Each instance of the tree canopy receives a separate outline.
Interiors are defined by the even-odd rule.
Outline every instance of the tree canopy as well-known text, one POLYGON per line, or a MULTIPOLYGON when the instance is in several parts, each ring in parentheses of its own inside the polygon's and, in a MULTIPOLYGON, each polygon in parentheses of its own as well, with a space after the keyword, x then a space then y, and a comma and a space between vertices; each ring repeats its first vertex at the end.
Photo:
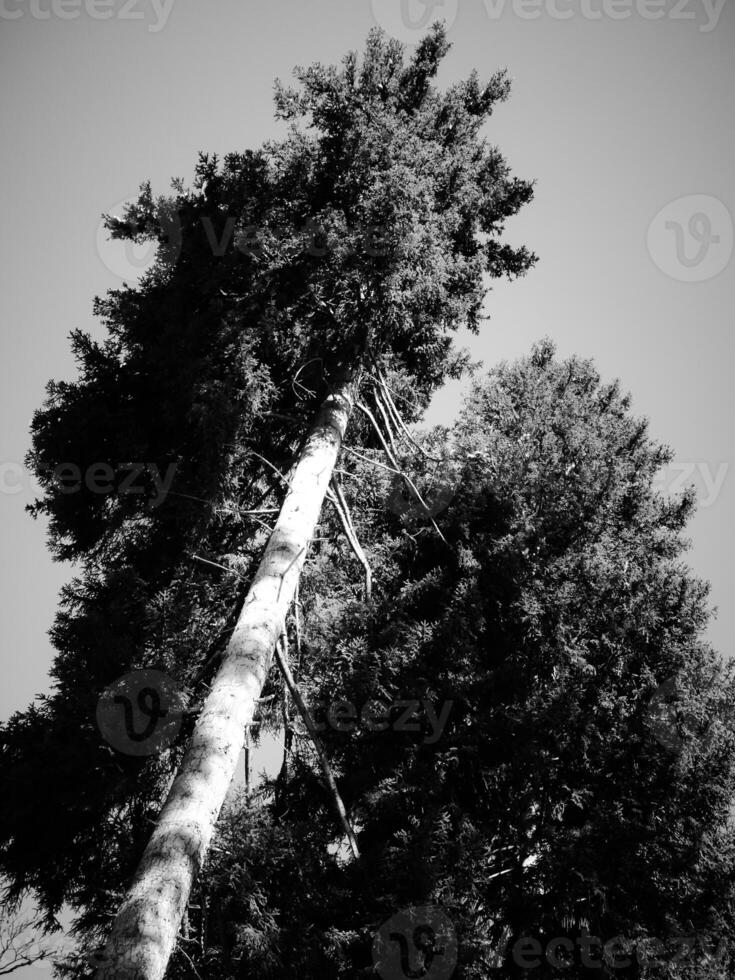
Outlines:
MULTIPOLYGON (((139 282, 111 291, 94 306, 108 333, 101 342, 78 330, 71 339, 79 366, 78 380, 49 383, 47 401, 33 420, 31 462, 45 491, 32 511, 48 518, 53 555, 77 562, 79 573, 64 591, 52 635, 57 650, 51 693, 10 719, 0 733, 0 775, 7 790, 0 805, 0 864, 16 889, 34 888, 50 921, 65 902, 78 911, 83 930, 102 926, 136 860, 267 536, 268 513, 282 498, 282 476, 298 453, 306 424, 341 371, 389 370, 414 392, 416 418, 445 377, 460 372, 465 361, 452 347, 452 332, 461 324, 477 330, 486 276, 521 275, 534 259, 525 248, 514 249, 503 242, 504 221, 531 198, 531 184, 512 176, 502 156, 481 134, 483 124, 509 91, 503 72, 482 84, 476 74, 440 93, 432 82, 449 45, 437 25, 408 59, 400 45, 373 31, 361 59, 350 53, 340 66, 297 69, 298 89, 276 88, 276 113, 291 125, 283 140, 223 158, 201 154, 192 188, 175 181, 172 195, 158 197, 144 184, 137 202, 107 224, 114 238, 158 241, 158 260, 139 282), (158 668, 177 680, 191 708, 171 752, 148 759, 118 754, 102 738, 94 717, 101 692, 118 677, 135 668, 158 668), (201 558, 226 566, 231 575, 202 564, 201 558)), ((351 442, 370 447, 377 438, 366 422, 353 425, 351 442)))
MULTIPOLYGON (((591 361, 558 359, 550 341, 476 382, 457 422, 423 433, 417 427, 434 391, 469 367, 452 336, 459 326, 479 330, 483 297, 492 277, 523 275, 535 256, 504 241, 505 222, 532 198, 532 184, 515 177, 482 128, 509 90, 504 72, 437 90, 435 77, 449 44, 437 25, 411 55, 377 31, 339 66, 296 69, 296 88, 276 85, 276 113, 289 126, 283 139, 223 158, 200 154, 193 184, 158 198, 145 183, 136 203, 107 223, 113 237, 159 243, 157 262, 142 278, 95 301, 107 339, 73 333, 79 378, 54 382, 33 422, 31 462, 45 491, 32 510, 48 519, 52 554, 78 564, 54 624, 53 690, 0 728, 0 866, 14 898, 32 888, 50 926, 64 904, 75 910, 81 950, 96 948, 138 861, 244 601, 310 421, 341 376, 354 380, 358 405, 287 625, 288 657, 360 847, 351 857, 313 746, 274 664, 259 709, 259 725, 283 735, 285 760, 278 778, 229 801, 191 903, 168 975, 344 980, 378 974, 400 946, 390 925, 398 910, 433 909, 450 930, 409 950, 401 969, 438 980, 442 955, 458 980, 499 976, 600 976, 603 956, 589 937, 620 941, 607 973, 632 977, 667 975, 682 937, 691 937, 700 959, 680 963, 681 976, 717 977, 728 967, 710 953, 733 938, 733 684, 731 672, 706 643, 707 587, 685 566, 685 532, 695 501, 659 495, 653 479, 671 452, 654 442, 617 384, 604 384, 591 361), (184 706, 179 734, 167 750, 149 757, 119 751, 105 739, 96 717, 101 696, 120 676, 141 668, 162 671, 178 685, 184 706)), ((90 972, 86 961, 68 967, 75 977, 90 972)))
MULTIPOLYGON (((449 916, 458 940, 457 978, 527 975, 522 966, 535 963, 531 976, 601 976, 604 950, 588 944, 589 969, 581 959, 585 936, 598 937, 601 945, 622 937, 604 971, 612 976, 670 976, 680 958, 681 976, 722 977, 733 929, 733 673, 706 644, 707 588, 683 562, 692 495, 667 500, 655 488, 655 475, 672 454, 652 440, 616 384, 603 384, 591 361, 559 361, 546 341, 521 362, 497 367, 473 391, 453 431, 436 430, 422 445, 439 459, 442 441, 462 470, 452 498, 438 518, 445 544, 420 513, 391 510, 392 476, 377 466, 348 459, 343 482, 374 572, 373 596, 366 602, 359 589, 360 573, 333 514, 302 585, 301 680, 360 838, 361 862, 349 861, 310 747, 297 718, 286 777, 229 809, 199 891, 212 911, 200 964, 211 976, 348 977, 375 975, 371 953, 375 932, 397 909, 439 907, 449 916), (566 964, 556 941, 571 945, 574 965, 566 964), (541 951, 522 954, 524 937, 541 951)), ((412 451, 416 481, 428 494, 437 465, 412 451)), ((282 689, 274 672, 270 694, 282 689)))

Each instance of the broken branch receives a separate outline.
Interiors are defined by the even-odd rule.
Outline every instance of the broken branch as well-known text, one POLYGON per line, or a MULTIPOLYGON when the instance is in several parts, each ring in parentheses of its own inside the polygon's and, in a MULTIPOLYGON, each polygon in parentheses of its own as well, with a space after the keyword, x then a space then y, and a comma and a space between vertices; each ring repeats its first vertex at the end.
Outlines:
POLYGON ((329 761, 317 733, 317 729, 282 653, 286 643, 283 638, 276 644, 275 653, 276 659, 292 698, 295 703, 309 734, 320 763, 324 777, 329 789, 342 826, 348 839, 354 857, 359 860, 360 854, 355 835, 333 775, 329 761))

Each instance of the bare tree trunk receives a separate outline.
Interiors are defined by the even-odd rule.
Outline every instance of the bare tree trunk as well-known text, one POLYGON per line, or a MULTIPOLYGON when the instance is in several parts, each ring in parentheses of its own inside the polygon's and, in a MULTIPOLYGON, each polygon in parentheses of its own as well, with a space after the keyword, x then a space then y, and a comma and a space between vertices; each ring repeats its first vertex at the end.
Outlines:
POLYGON ((354 385, 347 380, 325 400, 309 432, 276 523, 192 735, 191 741, 130 887, 113 924, 110 940, 97 973, 98 980, 162 980, 173 950, 194 878, 202 865, 225 797, 234 775, 246 728, 252 722, 256 703, 266 678, 275 646, 283 630, 286 617, 318 518, 354 403, 354 385))

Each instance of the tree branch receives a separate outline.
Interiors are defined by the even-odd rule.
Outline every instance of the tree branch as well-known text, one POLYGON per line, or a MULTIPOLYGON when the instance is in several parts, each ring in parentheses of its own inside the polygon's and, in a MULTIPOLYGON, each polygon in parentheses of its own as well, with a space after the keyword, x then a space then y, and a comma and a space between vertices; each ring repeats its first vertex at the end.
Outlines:
POLYGON ((391 396, 388 386, 376 365, 377 379, 371 378, 378 389, 376 393, 376 399, 379 392, 381 394, 388 410, 392 415, 407 441, 427 458, 434 462, 441 462, 440 457, 435 457, 430 454, 414 439, 399 412, 391 396))
POLYGON ((327 497, 334 506, 340 519, 345 535, 356 557, 363 567, 365 575, 365 588, 366 598, 371 598, 372 580, 372 572, 367 558, 358 538, 352 521, 347 503, 337 481, 332 479, 332 489, 327 490, 327 497))
POLYGON ((435 521, 428 506, 413 482, 404 470, 400 468, 400 465, 392 453, 383 436, 372 412, 360 401, 356 401, 355 404, 369 419, 376 433, 391 464, 395 467, 395 471, 401 476, 415 496, 416 499, 423 508, 428 516, 434 528, 441 539, 446 545, 448 543, 435 521))
POLYGON ((306 727, 320 763, 324 777, 329 789, 342 826, 348 839, 354 857, 359 860, 360 854, 355 835, 333 775, 329 761, 320 740, 313 720, 304 701, 283 655, 284 643, 283 637, 275 647, 275 657, 290 692, 292 698, 297 707, 306 727))

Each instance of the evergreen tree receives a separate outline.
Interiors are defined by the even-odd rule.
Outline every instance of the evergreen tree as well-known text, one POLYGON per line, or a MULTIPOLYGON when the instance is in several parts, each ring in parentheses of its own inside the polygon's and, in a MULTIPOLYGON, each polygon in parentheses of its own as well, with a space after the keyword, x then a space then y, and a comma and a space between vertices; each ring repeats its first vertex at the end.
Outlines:
MULTIPOLYGON (((80 913, 79 927, 89 936, 105 925, 143 852, 113 929, 102 974, 152 978, 164 975, 194 878, 202 862, 295 589, 354 404, 360 398, 379 412, 372 380, 389 369, 410 386, 416 404, 407 421, 418 418, 434 390, 465 363, 452 349, 452 331, 461 324, 477 331, 486 276, 520 275, 534 257, 502 243, 503 222, 531 198, 531 186, 511 176, 502 156, 482 139, 480 129, 509 87, 503 72, 482 85, 476 75, 440 94, 431 83, 449 45, 437 25, 407 62, 401 46, 373 32, 361 61, 348 54, 341 67, 298 70, 299 90, 276 87, 276 112, 294 125, 283 141, 219 160, 202 154, 192 189, 175 182, 172 196, 156 199, 144 184, 138 202, 108 224, 113 237, 159 241, 159 260, 138 285, 110 292, 95 308, 109 330, 102 344, 77 331, 72 340, 81 370, 77 382, 50 384, 46 406, 34 417, 32 463, 46 491, 34 510, 49 517, 53 553, 80 563, 80 575, 65 591, 53 635, 57 650, 52 694, 11 719, 0 736, 0 772, 7 791, 0 810, 0 863, 17 890, 34 887, 50 920, 65 901, 80 913), (168 752, 153 758, 122 756, 103 741, 94 719, 100 695, 119 675, 134 668, 158 668, 177 680, 186 701, 181 737, 168 752)), ((375 425, 352 421, 350 443, 369 448, 376 443, 375 425)))
MULTIPOLYGON (((199 906, 213 909, 206 943, 188 948, 207 976, 227 978, 246 975, 306 979, 401 975, 373 959, 374 936, 398 909, 440 907, 451 922, 459 944, 456 972, 414 960, 416 975, 456 977, 726 977, 733 932, 735 697, 732 673, 702 639, 708 619, 707 590, 683 562, 692 495, 668 500, 655 489, 655 475, 672 454, 652 440, 616 384, 603 384, 592 363, 574 358, 560 363, 547 342, 517 364, 500 366, 474 391, 454 432, 436 431, 418 450, 405 443, 403 459, 424 497, 430 500, 443 444, 462 475, 438 520, 443 541, 419 509, 388 506, 396 493, 382 453, 366 452, 376 463, 347 458, 342 479, 374 574, 372 598, 361 595, 360 574, 334 514, 319 532, 326 539, 302 579, 299 681, 317 721, 332 715, 321 735, 359 839, 361 860, 350 860, 303 726, 296 720, 286 787, 271 786, 227 810, 199 889, 199 906), (406 728, 405 702, 421 706, 406 728)), ((281 686, 274 672, 267 691, 277 696, 281 686)), ((297 639, 293 617, 289 626, 293 649, 297 639)))

